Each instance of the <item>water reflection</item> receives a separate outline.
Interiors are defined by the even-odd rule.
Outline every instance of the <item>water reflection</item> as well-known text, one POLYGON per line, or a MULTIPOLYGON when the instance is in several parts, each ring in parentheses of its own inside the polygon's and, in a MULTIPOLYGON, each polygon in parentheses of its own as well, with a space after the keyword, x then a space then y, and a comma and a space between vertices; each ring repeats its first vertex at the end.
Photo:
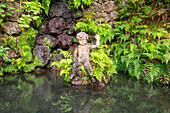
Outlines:
POLYGON ((71 113, 127 113, 141 113, 145 112, 158 113, 166 113, 170 112, 170 92, 168 88, 156 87, 151 86, 153 85, 148 85, 135 80, 129 79, 122 75, 114 76, 110 84, 103 89, 101 88, 95 88, 93 89, 89 87, 84 86, 80 87, 73 87, 63 81, 63 78, 60 77, 59 72, 52 72, 48 71, 43 73, 37 74, 30 74, 16 75, 7 79, 1 80, 0 93, 0 112, 3 113, 35 113, 62 113, 66 112, 71 113))

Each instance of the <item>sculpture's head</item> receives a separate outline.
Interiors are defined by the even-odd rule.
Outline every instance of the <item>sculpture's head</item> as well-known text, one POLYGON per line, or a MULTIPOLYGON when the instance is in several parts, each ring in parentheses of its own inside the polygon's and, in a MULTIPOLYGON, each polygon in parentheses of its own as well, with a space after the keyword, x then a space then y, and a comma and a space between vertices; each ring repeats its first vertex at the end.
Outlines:
POLYGON ((87 34, 84 32, 79 32, 76 37, 78 40, 80 44, 81 45, 85 45, 88 39, 88 34, 87 34))

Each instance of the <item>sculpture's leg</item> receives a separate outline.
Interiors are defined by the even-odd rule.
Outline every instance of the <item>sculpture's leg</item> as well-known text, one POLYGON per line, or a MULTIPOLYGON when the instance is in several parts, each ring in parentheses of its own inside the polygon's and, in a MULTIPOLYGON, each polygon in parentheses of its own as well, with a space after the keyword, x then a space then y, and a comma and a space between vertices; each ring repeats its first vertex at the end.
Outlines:
POLYGON ((77 68, 77 63, 73 63, 72 73, 69 77, 69 79, 73 79, 74 76, 76 76, 77 68))
POLYGON ((85 61, 84 65, 85 69, 91 77, 93 83, 97 81, 96 80, 92 75, 90 75, 92 69, 91 65, 89 61, 85 61))
POLYGON ((90 75, 92 68, 89 61, 85 61, 84 65, 85 69, 88 73, 90 75))

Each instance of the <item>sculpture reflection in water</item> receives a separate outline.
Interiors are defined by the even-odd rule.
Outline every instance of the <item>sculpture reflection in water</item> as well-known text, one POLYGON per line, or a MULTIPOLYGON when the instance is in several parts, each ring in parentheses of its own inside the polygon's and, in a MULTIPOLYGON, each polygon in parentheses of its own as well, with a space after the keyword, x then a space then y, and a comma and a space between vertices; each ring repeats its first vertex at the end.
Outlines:
POLYGON ((85 32, 82 32, 78 33, 76 37, 79 42, 80 45, 77 46, 74 51, 73 56, 73 62, 72 75, 68 78, 73 80, 72 84, 79 85, 85 85, 89 83, 87 81, 83 79, 83 75, 84 76, 81 70, 82 66, 84 67, 84 68, 90 76, 93 83, 94 82, 96 81, 94 77, 91 75, 90 75, 92 68, 91 64, 90 63, 90 57, 89 55, 90 49, 97 48, 100 44, 100 37, 97 33, 95 37, 96 41, 96 44, 94 45, 88 44, 86 43, 88 39, 88 34, 85 33, 85 32))

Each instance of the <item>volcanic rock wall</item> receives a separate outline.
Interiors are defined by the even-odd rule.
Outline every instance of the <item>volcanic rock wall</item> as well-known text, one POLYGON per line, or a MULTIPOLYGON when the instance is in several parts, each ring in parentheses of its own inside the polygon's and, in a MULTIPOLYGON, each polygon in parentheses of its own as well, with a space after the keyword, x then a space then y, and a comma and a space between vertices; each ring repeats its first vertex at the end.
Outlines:
MULTIPOLYGON (((79 8, 78 10, 74 9, 70 9, 67 7, 69 7, 68 3, 64 0, 57 1, 53 0, 52 0, 50 5, 49 14, 48 16, 43 16, 46 17, 40 26, 40 27, 36 28, 39 32, 39 33, 36 38, 34 51, 35 49, 35 55, 41 60, 45 62, 43 63, 49 63, 49 61, 60 60, 63 56, 58 55, 54 56, 53 54, 58 54, 57 49, 59 48, 67 50, 73 45, 73 39, 75 38, 76 32, 74 28, 76 24, 77 20, 82 19, 80 18, 84 16, 82 15, 86 15, 87 11, 90 10, 97 14, 93 17, 95 21, 101 18, 102 18, 100 22, 101 23, 107 22, 108 23, 113 26, 114 26, 115 21, 117 12, 115 10, 116 5, 114 0, 94 0, 91 6, 87 7, 83 9, 79 8), (48 41, 50 44, 46 45, 48 41), (55 52, 57 53, 52 53, 55 52)), ((21 15, 23 13, 19 12, 21 13, 12 13, 12 16, 9 17, 5 19, 4 18, 5 22, 3 23, 6 27, 7 28, 0 27, 1 32, 0 33, 0 42, 2 41, 2 37, 5 38, 9 38, 9 35, 6 33, 11 33, 12 35, 17 37, 21 32, 21 30, 19 26, 17 21, 21 15)), ((17 59, 18 55, 11 47, 11 50, 8 50, 9 57, 12 58, 16 57, 17 59)), ((20 8, 19 3, 15 2, 11 2, 10 1, 9 6, 13 7, 16 9, 20 8)))
POLYGON ((94 0, 91 5, 91 6, 84 10, 83 14, 86 14, 88 10, 90 10, 95 13, 97 14, 93 17, 94 20, 98 20, 98 19, 102 18, 100 22, 102 23, 106 22, 113 26, 114 26, 116 17, 117 12, 115 11, 116 5, 115 6, 115 1, 111 0, 113 1, 107 0, 94 0))

